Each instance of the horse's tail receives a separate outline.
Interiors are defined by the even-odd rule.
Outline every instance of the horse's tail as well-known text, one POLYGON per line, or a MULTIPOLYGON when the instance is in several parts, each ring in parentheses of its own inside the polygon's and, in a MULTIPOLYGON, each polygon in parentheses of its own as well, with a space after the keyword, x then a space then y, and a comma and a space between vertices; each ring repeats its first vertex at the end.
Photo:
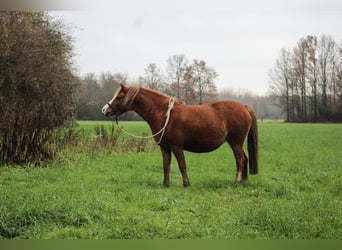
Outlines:
POLYGON ((255 113, 251 107, 247 106, 246 107, 252 118, 252 124, 248 134, 248 139, 247 137, 248 145, 249 165, 249 170, 250 174, 258 174, 258 132, 257 119, 255 113))

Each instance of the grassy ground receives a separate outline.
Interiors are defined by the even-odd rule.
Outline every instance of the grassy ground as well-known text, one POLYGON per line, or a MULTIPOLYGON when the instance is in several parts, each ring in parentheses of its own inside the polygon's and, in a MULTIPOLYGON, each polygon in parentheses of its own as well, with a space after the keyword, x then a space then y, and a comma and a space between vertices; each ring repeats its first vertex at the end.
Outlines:
MULTIPOLYGON (((84 145, 66 149, 56 161, 52 162, 46 167, 37 168, 29 167, 0 167, 0 238, 116 238, 187 238, 232 239, 259 238, 271 239, 296 238, 342 238, 342 182, 342 125, 320 124, 289 124, 266 122, 259 124, 260 150, 260 175, 250 177, 244 184, 235 184, 235 162, 230 148, 226 145, 211 153, 205 154, 186 153, 189 177, 192 184, 190 188, 183 188, 181 176, 174 158, 172 162, 170 188, 163 188, 162 183, 162 159, 158 148, 147 142, 143 144, 144 152, 126 151, 118 148, 121 143, 128 141, 127 137, 121 135, 116 147, 101 151, 93 145, 99 141, 91 139, 95 134, 95 125, 104 125, 110 131, 112 123, 80 122, 79 135, 90 138, 84 145)), ((150 133, 145 123, 128 122, 123 124, 127 130, 138 134, 150 133)))

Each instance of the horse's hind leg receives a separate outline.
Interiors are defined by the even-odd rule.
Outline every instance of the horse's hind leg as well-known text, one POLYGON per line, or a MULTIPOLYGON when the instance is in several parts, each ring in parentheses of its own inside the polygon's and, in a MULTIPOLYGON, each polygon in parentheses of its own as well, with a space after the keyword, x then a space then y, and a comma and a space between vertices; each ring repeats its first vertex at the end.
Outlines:
POLYGON ((247 165, 247 158, 245 153, 244 153, 242 145, 231 145, 236 161, 236 169, 237 167, 236 180, 238 182, 240 182, 247 179, 248 178, 247 165))

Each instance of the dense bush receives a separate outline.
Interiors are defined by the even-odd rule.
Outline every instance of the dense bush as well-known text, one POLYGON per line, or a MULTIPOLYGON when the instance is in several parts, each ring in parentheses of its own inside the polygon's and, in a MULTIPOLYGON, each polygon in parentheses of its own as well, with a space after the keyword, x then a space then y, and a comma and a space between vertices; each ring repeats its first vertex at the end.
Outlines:
POLYGON ((72 117, 75 104, 75 93, 78 85, 72 71, 72 41, 63 23, 42 12, 1 12, 0 17, 0 136, 0 164, 18 164, 29 162, 36 164, 52 157, 56 149, 55 131, 62 126, 72 117))

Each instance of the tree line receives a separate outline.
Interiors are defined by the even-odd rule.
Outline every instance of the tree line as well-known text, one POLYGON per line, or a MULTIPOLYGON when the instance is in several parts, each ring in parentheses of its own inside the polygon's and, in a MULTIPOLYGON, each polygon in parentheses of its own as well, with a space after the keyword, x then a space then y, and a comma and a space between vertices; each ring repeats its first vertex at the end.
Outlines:
MULTIPOLYGON (((167 58, 166 74, 154 63, 150 63, 144 70, 144 75, 140 76, 136 82, 127 82, 128 74, 118 73, 102 73, 98 76, 93 73, 89 73, 81 78, 81 86, 77 112, 77 118, 83 120, 100 120, 104 118, 98 110, 105 104, 103 103, 113 97, 114 91, 118 88, 120 83, 138 85, 153 89, 175 97, 180 101, 190 104, 202 104, 211 101, 216 100, 218 96, 215 80, 219 76, 214 69, 208 66, 206 61, 194 59, 190 65, 184 55, 174 55, 167 58)), ((124 118, 128 120, 139 119, 138 115, 131 112, 124 118)))
POLYGON ((280 106, 286 115, 286 120, 290 122, 311 122, 334 121, 342 121, 342 44, 338 45, 331 36, 324 35, 319 38, 315 36, 310 35, 300 39, 294 47, 287 49, 283 48, 280 53, 273 68, 269 71, 270 89, 271 95, 276 103, 280 106))
MULTIPOLYGON (((156 66, 156 64, 149 64, 145 70, 145 75, 140 77, 136 83, 128 82, 128 78, 127 74, 106 72, 98 75, 91 73, 86 74, 81 80, 76 116, 80 120, 108 120, 108 118, 103 116, 100 110, 104 103, 112 98, 115 90, 119 87, 120 83, 141 85, 161 91, 171 96, 178 96, 177 99, 189 104, 199 104, 201 100, 209 101, 221 99, 231 99, 252 106, 256 113, 258 119, 284 119, 284 115, 281 109, 277 106, 273 104, 273 99, 267 95, 261 96, 250 93, 247 91, 229 89, 227 88, 220 91, 202 93, 202 99, 196 92, 196 87, 186 90, 186 84, 182 89, 180 84, 176 84, 177 81, 172 81, 175 83, 167 83, 162 76, 161 72, 156 66)), ((139 120, 141 119, 135 112, 130 112, 121 118, 127 120, 139 120)))

